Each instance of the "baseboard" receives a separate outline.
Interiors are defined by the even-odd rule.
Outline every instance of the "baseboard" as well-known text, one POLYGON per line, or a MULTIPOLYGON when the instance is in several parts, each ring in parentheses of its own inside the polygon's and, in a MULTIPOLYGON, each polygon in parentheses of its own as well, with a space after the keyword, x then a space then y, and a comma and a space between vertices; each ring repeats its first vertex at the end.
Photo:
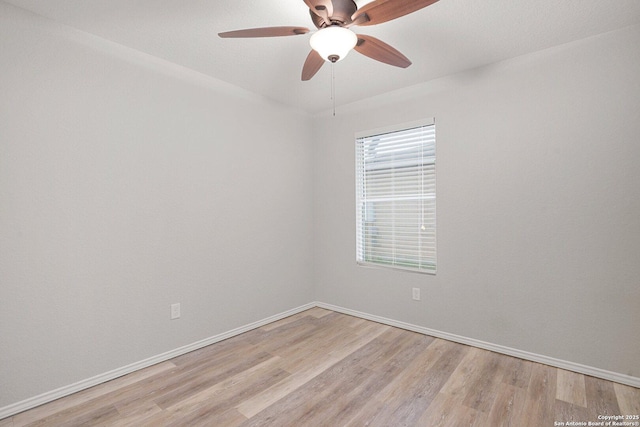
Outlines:
POLYGON ((316 301, 315 306, 322 308, 400 328, 435 337, 519 358, 579 373, 635 387, 640 389, 640 378, 572 362, 537 354, 479 340, 432 329, 353 310, 342 307, 316 301))
POLYGON ((316 303, 309 303, 298 307, 234 329, 187 345, 131 364, 57 389, 39 395, 4 407, 0 408, 0 420, 41 405, 114 379, 139 370, 168 360, 187 353, 260 327, 273 322, 309 309, 315 307, 316 303))

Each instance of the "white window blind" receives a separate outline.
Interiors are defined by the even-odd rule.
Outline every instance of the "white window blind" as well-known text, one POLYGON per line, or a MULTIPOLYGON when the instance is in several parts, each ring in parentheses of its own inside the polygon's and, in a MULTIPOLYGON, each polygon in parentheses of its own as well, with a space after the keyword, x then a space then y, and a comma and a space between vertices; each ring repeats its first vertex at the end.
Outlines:
POLYGON ((436 154, 435 121, 428 121, 382 130, 356 134, 356 196, 357 262, 364 264, 374 264, 418 271, 436 273, 436 154))

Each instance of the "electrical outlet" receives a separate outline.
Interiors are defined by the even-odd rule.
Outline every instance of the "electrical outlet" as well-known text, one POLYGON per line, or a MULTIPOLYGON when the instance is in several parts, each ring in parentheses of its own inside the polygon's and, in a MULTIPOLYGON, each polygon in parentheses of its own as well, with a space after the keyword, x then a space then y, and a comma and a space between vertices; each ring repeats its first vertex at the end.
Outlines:
POLYGON ((412 290, 412 294, 413 300, 419 301, 421 299, 420 296, 420 288, 413 288, 412 290))
POLYGON ((171 304, 171 320, 177 319, 180 318, 180 303, 174 303, 176 304, 171 304))

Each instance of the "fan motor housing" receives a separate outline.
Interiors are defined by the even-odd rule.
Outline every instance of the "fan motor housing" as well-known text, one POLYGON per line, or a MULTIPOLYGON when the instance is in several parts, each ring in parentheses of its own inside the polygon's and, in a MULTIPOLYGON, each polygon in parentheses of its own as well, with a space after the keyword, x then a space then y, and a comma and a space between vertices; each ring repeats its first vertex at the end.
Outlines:
MULTIPOLYGON (((332 0, 333 8, 333 14, 329 17, 333 25, 346 25, 352 22, 351 16, 359 9, 353 0, 332 0)), ((310 10, 311 18, 315 26, 319 29, 327 26, 323 19, 310 10)))

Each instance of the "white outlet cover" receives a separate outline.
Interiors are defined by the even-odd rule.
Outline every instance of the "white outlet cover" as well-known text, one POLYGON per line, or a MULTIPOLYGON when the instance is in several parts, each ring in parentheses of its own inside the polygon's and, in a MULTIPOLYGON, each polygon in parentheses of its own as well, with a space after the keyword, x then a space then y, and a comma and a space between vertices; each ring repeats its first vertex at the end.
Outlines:
POLYGON ((177 319, 180 318, 180 303, 174 303, 176 304, 171 304, 171 320, 177 319))
POLYGON ((419 301, 420 299, 420 288, 413 288, 412 291, 413 300, 415 300, 419 301))

